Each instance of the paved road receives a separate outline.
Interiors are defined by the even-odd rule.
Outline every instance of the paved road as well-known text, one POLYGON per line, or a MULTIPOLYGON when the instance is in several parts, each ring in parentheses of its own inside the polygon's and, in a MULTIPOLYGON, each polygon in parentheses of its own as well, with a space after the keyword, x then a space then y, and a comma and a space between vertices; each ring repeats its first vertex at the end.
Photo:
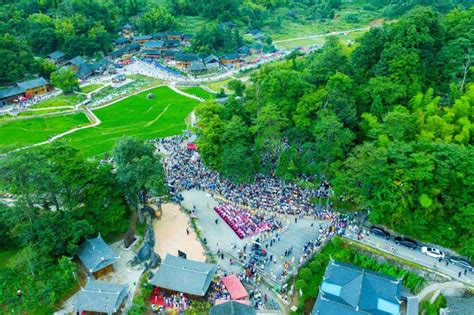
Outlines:
POLYGON ((377 236, 372 235, 366 236, 360 241, 357 240, 355 234, 347 234, 348 238, 370 246, 399 257, 416 263, 432 270, 432 271, 452 278, 452 280, 462 282, 471 286, 474 286, 474 273, 468 272, 464 276, 464 269, 450 263, 447 267, 444 260, 440 263, 438 259, 422 254, 420 250, 412 250, 400 245, 395 244, 393 240, 386 240, 377 236), (458 276, 460 271, 462 272, 461 278, 458 276))

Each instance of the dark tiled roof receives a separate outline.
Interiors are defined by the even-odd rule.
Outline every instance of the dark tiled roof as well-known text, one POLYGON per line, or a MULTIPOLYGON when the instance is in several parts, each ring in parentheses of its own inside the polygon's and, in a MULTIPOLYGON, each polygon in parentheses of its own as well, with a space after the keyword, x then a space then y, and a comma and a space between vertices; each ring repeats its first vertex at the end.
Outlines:
POLYGON ((44 78, 40 77, 35 79, 26 81, 19 83, 18 84, 19 87, 24 90, 32 89, 48 85, 48 83, 44 78))
POLYGON ((95 272, 104 268, 112 264, 117 261, 119 257, 112 249, 102 238, 100 235, 96 238, 87 240, 83 243, 81 245, 78 252, 78 256, 87 269, 91 272, 95 272))
POLYGON ((172 57, 176 56, 178 53, 177 51, 171 50, 163 50, 163 56, 167 56, 172 57))
POLYGON ((149 40, 153 37, 150 35, 140 35, 142 36, 137 36, 133 37, 133 40, 137 41, 142 40, 149 40))
POLYGON ((223 57, 222 59, 229 60, 238 59, 240 58, 239 54, 235 53, 231 53, 233 54, 229 54, 223 57))
POLYGON ((160 40, 156 41, 152 41, 146 42, 143 46, 144 48, 149 49, 162 48, 164 46, 164 42, 160 40))
POLYGON ((51 59, 56 61, 65 56, 65 53, 61 51, 55 51, 55 52, 48 54, 47 57, 51 59))
POLYGON ((246 305, 237 301, 229 301, 224 303, 211 307, 209 314, 210 315, 255 315, 256 313, 255 309, 251 306, 250 305, 246 305))
POLYGON ((217 270, 217 265, 190 260, 167 254, 164 260, 155 274, 150 280, 150 283, 158 287, 170 290, 204 297, 217 270))
POLYGON ((164 40, 163 43, 164 41, 164 46, 169 47, 175 46, 179 46, 181 42, 178 40, 164 40))
POLYGON ((0 89, 0 99, 3 99, 24 93, 24 90, 18 86, 12 86, 14 87, 3 88, 5 89, 0 89))
POLYGON ((199 59, 198 55, 194 54, 186 53, 177 53, 175 57, 176 60, 179 61, 197 61, 199 59))
POLYGON ((87 62, 85 59, 79 56, 77 56, 68 61, 68 63, 72 64, 78 67, 79 67, 87 62))
POLYGON ((144 50, 142 50, 143 55, 144 54, 153 55, 161 55, 161 51, 160 50, 146 49, 144 50))
POLYGON ((158 39, 160 40, 165 39, 167 38, 167 34, 165 33, 156 33, 152 35, 153 40, 154 39, 158 39))
POLYGON ((345 314, 389 314, 394 313, 398 314, 399 310, 401 295, 401 281, 388 276, 370 271, 337 261, 331 260, 326 270, 320 290, 320 293, 313 309, 313 314, 337 314, 343 312, 345 314), (341 310, 349 308, 353 311, 342 312, 341 310))
POLYGON ((122 304, 128 293, 128 285, 123 285, 115 284, 93 280, 90 280, 86 285, 77 295, 75 307, 76 311, 80 312, 84 311, 105 313, 110 314, 117 312, 121 304, 122 304))
POLYGON ((122 37, 120 37, 118 38, 113 41, 115 43, 113 44, 120 45, 121 45, 129 43, 130 41, 129 39, 122 37))
POLYGON ((204 58, 204 63, 219 62, 219 58, 216 56, 212 54, 204 58))
POLYGON ((202 62, 192 62, 190 66, 188 68, 189 71, 202 71, 206 70, 206 67, 204 63, 202 62))

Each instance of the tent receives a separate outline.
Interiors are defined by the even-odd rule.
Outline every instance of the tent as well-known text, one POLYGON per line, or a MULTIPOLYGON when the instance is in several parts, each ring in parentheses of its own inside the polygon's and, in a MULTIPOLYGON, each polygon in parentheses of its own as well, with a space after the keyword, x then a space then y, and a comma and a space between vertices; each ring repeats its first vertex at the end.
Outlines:
POLYGON ((224 285, 229 292, 231 296, 232 300, 241 300, 249 296, 246 290, 239 279, 236 275, 230 275, 222 278, 221 279, 224 285))

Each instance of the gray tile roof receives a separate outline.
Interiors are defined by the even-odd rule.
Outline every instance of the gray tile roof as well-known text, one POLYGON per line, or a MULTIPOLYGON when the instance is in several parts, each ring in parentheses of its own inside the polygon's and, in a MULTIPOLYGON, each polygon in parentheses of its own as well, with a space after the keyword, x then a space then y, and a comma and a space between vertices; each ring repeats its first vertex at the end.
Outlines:
POLYGON ((215 62, 219 62, 219 58, 216 56, 212 54, 204 58, 204 63, 208 63, 215 62))
POLYGON ((133 40, 137 41, 142 40, 149 40, 153 37, 150 35, 140 35, 142 36, 137 36, 133 37, 133 40))
POLYGON ((40 77, 35 79, 26 81, 19 83, 18 84, 18 85, 20 88, 25 90, 32 89, 48 85, 48 83, 44 78, 40 77))
POLYGON ((179 61, 195 61, 199 60, 199 58, 197 54, 187 53, 177 53, 175 57, 176 60, 179 61))
POLYGON ((207 69, 204 63, 199 61, 194 61, 196 62, 192 62, 191 64, 188 68, 189 71, 203 71, 207 69))
POLYGON ((398 314, 401 297, 401 281, 388 276, 370 271, 337 261, 331 260, 327 268, 321 285, 320 292, 312 313, 321 315, 328 314, 398 314))
POLYGON ((77 56, 68 61, 68 63, 69 63, 78 67, 79 67, 87 62, 83 57, 77 56))
POLYGON ((102 269, 112 264, 117 261, 119 257, 108 244, 104 241, 100 235, 97 238, 89 239, 82 243, 80 247, 79 246, 78 256, 87 269, 92 273, 102 269))
POLYGON ((116 313, 128 294, 128 285, 123 285, 115 284, 93 280, 90 280, 86 285, 76 296, 75 307, 76 311, 83 312, 81 311, 97 312, 111 314, 116 313))
POLYGON ((164 44, 165 43, 161 40, 156 40, 158 41, 152 41, 146 42, 143 46, 144 48, 149 49, 163 48, 164 44))
POLYGON ((155 274, 150 280, 150 283, 157 287, 198 296, 204 296, 206 293, 217 270, 217 265, 190 260, 167 254, 164 260, 155 274))
POLYGON ((255 315, 256 313, 255 309, 252 306, 243 304, 236 301, 229 301, 212 307, 211 308, 209 312, 210 315, 255 315))
POLYGON ((50 58, 51 59, 56 61, 57 60, 65 56, 65 53, 61 51, 54 51, 54 52, 47 55, 46 57, 50 58))
POLYGON ((0 99, 4 99, 7 98, 24 93, 24 89, 23 89, 18 86, 12 86, 14 87, 3 88, 5 89, 0 89, 0 99))

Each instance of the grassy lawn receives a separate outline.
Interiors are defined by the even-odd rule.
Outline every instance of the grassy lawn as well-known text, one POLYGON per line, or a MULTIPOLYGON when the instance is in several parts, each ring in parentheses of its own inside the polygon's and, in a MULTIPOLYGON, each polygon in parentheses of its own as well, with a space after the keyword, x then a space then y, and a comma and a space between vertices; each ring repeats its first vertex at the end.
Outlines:
POLYGON ((79 89, 83 93, 89 93, 98 89, 102 87, 104 85, 102 84, 93 84, 85 86, 79 89))
POLYGON ((46 100, 35 105, 30 108, 43 108, 54 107, 69 106, 73 106, 79 103, 85 99, 85 96, 81 95, 73 94, 69 95, 60 95, 50 99, 46 100))
POLYGON ((6 114, 2 114, 4 115, 0 115, 0 121, 3 120, 12 118, 13 116, 6 114))
POLYGON ((67 141, 73 146, 81 150, 85 156, 90 157, 98 156, 101 157, 104 153, 109 152, 118 140, 125 136, 133 136, 140 139, 151 139, 159 137, 164 137, 179 134, 186 128, 185 119, 188 115, 199 102, 176 93, 167 87, 159 87, 152 90, 133 95, 110 106, 95 110, 94 112, 103 123, 97 127, 81 130, 65 137, 65 141, 67 141), (154 93, 156 98, 151 100, 146 98, 148 93, 154 93))
POLYGON ((199 87, 185 87, 179 89, 189 94, 208 100, 215 98, 215 94, 209 92, 199 87))
POLYGON ((77 113, 69 115, 49 117, 25 119, 1 122, 0 123, 0 152, 5 152, 14 149, 45 141, 51 136, 67 131, 79 125, 85 125, 89 123, 89 121, 84 113, 77 113))

